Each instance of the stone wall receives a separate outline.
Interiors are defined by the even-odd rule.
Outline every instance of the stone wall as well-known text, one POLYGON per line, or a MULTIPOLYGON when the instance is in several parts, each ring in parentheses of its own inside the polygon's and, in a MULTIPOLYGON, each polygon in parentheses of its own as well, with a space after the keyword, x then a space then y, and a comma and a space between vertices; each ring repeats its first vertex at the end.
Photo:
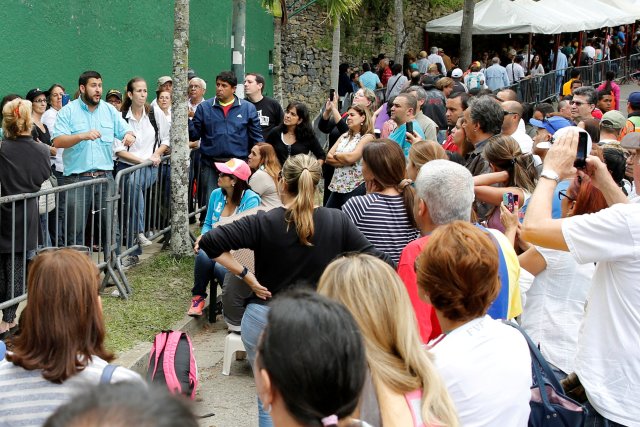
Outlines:
MULTIPOLYGON (((323 104, 330 85, 332 30, 322 7, 316 4, 290 19, 287 25, 282 28, 282 79, 273 79, 276 86, 281 80, 284 105, 293 100, 304 101, 314 115, 319 111, 323 104)), ((349 22, 342 22, 342 30, 340 62, 347 62, 359 68, 361 63, 382 52, 393 58, 395 42, 392 1, 390 0, 389 15, 384 22, 375 18, 373 14, 364 9, 349 22)), ((424 29, 426 22, 453 11, 443 8, 431 9, 427 0, 405 0, 405 30, 408 37, 407 52, 417 53, 424 48, 424 29)), ((273 91, 278 94, 279 87, 273 91)))

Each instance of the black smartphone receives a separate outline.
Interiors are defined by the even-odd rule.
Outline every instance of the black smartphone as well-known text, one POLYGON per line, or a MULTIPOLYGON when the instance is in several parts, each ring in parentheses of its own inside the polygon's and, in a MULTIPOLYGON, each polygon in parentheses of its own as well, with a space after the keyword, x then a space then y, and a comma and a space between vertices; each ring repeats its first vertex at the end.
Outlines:
POLYGON ((334 100, 335 93, 335 89, 330 89, 329 94, 329 100, 332 101, 334 100))
POLYGON ((414 122, 410 121, 406 123, 406 132, 413 134, 413 123, 414 122))
POLYGON ((574 162, 574 166, 578 169, 583 169, 586 167, 587 149, 588 134, 585 132, 580 132, 579 135, 578 149, 577 150, 576 159, 574 162))

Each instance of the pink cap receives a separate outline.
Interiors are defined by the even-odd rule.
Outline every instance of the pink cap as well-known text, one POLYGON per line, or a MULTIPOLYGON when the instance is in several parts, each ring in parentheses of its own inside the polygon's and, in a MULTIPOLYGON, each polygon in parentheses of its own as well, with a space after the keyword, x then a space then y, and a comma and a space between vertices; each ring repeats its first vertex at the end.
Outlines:
POLYGON ((220 172, 232 175, 244 181, 248 180, 251 174, 250 168, 247 163, 242 160, 235 158, 233 158, 228 161, 224 163, 218 162, 214 163, 216 167, 220 172))

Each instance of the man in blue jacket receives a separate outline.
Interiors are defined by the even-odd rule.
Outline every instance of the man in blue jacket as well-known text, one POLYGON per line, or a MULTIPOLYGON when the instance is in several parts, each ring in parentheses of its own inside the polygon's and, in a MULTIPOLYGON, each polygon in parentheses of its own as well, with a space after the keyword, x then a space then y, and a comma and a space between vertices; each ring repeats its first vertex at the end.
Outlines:
POLYGON ((217 187, 218 173, 215 167, 214 162, 225 162, 232 158, 237 158, 246 160, 251 149, 255 143, 263 140, 258 114, 253 104, 247 101, 239 99, 234 93, 237 85, 237 79, 234 73, 229 71, 223 71, 216 78, 216 96, 201 103, 197 108, 193 119, 189 121, 189 141, 200 140, 201 166, 198 185, 202 186, 200 206, 206 206, 211 193, 217 187))

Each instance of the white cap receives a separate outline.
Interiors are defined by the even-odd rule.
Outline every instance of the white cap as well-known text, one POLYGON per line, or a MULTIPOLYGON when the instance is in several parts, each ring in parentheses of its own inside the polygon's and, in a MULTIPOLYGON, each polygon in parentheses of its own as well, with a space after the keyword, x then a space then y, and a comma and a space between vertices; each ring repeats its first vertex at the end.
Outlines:
POLYGON ((454 78, 459 78, 463 76, 463 71, 459 68, 455 68, 452 72, 451 76, 454 78))

